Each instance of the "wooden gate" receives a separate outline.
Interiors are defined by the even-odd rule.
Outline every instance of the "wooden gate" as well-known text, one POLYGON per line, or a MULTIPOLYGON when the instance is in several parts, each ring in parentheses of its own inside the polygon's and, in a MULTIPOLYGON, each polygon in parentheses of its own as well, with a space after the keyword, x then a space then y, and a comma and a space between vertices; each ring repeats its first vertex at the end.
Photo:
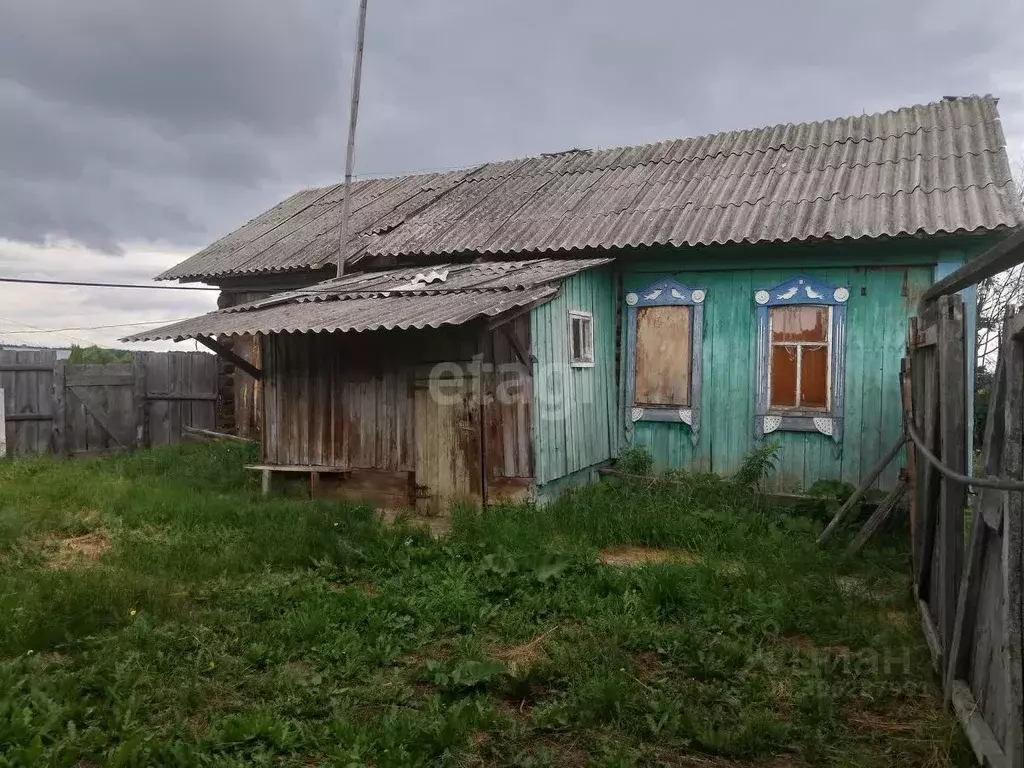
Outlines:
POLYGON ((0 413, 0 429, 7 447, 0 455, 21 456, 51 453, 62 456, 89 455, 109 451, 182 443, 185 428, 216 429, 217 382, 217 361, 213 355, 191 352, 136 353, 132 364, 80 365, 55 360, 55 353, 0 350, 0 391, 4 401, 0 413))
POLYGON ((62 364, 57 367, 55 382, 55 403, 54 450, 58 455, 83 455, 101 453, 113 450, 128 450, 144 446, 144 424, 145 384, 144 370, 141 366, 109 364, 103 365, 83 365, 62 364))
POLYGON ((419 511, 435 514, 446 512, 453 503, 465 502, 479 506, 482 501, 482 436, 479 397, 479 378, 469 375, 459 375, 449 378, 428 376, 416 380, 414 390, 414 423, 416 506, 419 511))
POLYGON ((974 478, 966 468, 964 302, 957 296, 941 296, 911 327, 905 370, 911 383, 910 410, 906 419, 914 447, 914 496, 913 500, 914 574, 924 633, 937 669, 941 673, 946 701, 955 708, 980 764, 1018 768, 1024 765, 1024 682, 1022 678, 1022 587, 1024 572, 1022 521, 1022 434, 1024 423, 1024 311, 1008 317, 991 395, 980 466, 974 478), (971 502, 970 543, 965 552, 964 529, 969 485, 978 491, 971 502))

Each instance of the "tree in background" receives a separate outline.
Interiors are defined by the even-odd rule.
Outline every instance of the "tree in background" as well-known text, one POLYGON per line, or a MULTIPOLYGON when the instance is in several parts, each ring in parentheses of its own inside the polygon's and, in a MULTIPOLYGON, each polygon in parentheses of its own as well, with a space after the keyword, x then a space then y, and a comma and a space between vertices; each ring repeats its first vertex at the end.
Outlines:
MULTIPOLYGON (((987 416, 989 398, 996 360, 1002 340, 1001 335, 1004 316, 1008 307, 1016 308, 1024 305, 1024 263, 1012 268, 979 283, 977 291, 975 402, 975 448, 980 447, 987 416)), ((1015 187, 1018 198, 1024 206, 1024 157, 1016 164, 1015 187)))
POLYGON ((73 344, 68 361, 73 364, 109 364, 113 363, 128 364, 133 363, 133 354, 130 350, 101 348, 95 345, 84 347, 73 344))

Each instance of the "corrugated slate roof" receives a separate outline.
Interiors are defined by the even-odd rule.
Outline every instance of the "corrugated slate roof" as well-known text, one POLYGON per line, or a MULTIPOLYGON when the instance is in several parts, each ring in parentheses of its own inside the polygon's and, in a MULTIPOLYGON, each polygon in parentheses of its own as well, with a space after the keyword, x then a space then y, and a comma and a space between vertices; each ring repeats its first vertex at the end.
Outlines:
MULTIPOLYGON (((384 257, 445 256, 470 253, 502 255, 653 245, 705 245, 968 232, 1020 226, 1024 218, 1013 184, 994 97, 967 97, 858 117, 777 126, 598 151, 579 150, 488 164, 461 171, 361 181, 353 188, 353 262, 367 264, 384 257)), ((323 267, 335 261, 342 186, 302 191, 160 276, 164 279, 195 279, 323 267)))
POLYGON ((588 259, 545 259, 496 263, 450 264, 420 268, 357 273, 251 303, 218 311, 127 337, 123 341, 146 341, 257 333, 354 331, 436 328, 446 325, 458 325, 483 317, 492 317, 554 297, 563 278, 613 261, 609 258, 588 259))

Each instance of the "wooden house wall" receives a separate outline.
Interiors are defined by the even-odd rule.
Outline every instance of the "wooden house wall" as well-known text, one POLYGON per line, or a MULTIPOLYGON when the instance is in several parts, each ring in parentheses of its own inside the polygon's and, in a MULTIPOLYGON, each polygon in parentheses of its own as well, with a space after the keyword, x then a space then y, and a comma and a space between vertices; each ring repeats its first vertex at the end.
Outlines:
POLYGON ((478 494, 482 482, 481 467, 486 467, 488 499, 496 502, 533 496, 529 369, 521 363, 509 335, 516 335, 521 349, 529 349, 529 320, 525 316, 492 333, 485 333, 482 326, 357 334, 278 334, 259 337, 263 363, 263 462, 273 465, 323 467, 350 470, 339 482, 326 477, 322 479, 324 494, 354 499, 366 498, 381 505, 406 506, 414 503, 425 472, 436 480, 445 469, 426 465, 456 461, 473 472, 473 494, 478 494), (453 363, 472 380, 472 420, 462 425, 445 419, 444 412, 421 408, 435 363, 453 363), (470 440, 460 430, 471 422, 480 436, 470 440), (473 450, 474 456, 454 456, 457 451, 473 450))
MULTIPOLYGON (((640 289, 666 276, 687 285, 706 289, 703 351, 702 426, 697 447, 692 446, 688 428, 682 424, 643 421, 627 426, 624 411, 620 419, 622 442, 647 446, 658 466, 730 473, 737 470, 747 452, 754 446, 755 310, 753 292, 799 274, 849 287, 846 362, 845 434, 840 454, 829 437, 817 433, 775 432, 766 439, 780 443, 779 466, 768 485, 779 490, 805 489, 819 479, 840 479, 856 485, 894 441, 902 428, 898 375, 906 341, 907 324, 923 291, 934 281, 935 265, 941 261, 959 261, 990 244, 978 237, 949 249, 924 240, 903 244, 882 244, 722 249, 722 256, 713 260, 697 255, 689 268, 683 267, 687 259, 678 255, 624 261, 620 302, 627 291, 640 289)), ((897 460, 883 474, 878 484, 885 489, 895 484, 900 464, 897 460)))
POLYGON ((533 497, 534 491, 534 447, 531 433, 533 386, 529 357, 531 347, 530 332, 530 318, 527 313, 494 330, 486 339, 488 347, 485 353, 491 368, 485 375, 485 463, 487 467, 487 497, 489 504, 533 497))
POLYGON ((361 334, 278 334, 261 337, 264 371, 264 402, 266 434, 263 440, 264 460, 270 464, 331 466, 411 471, 413 467, 412 388, 418 367, 437 362, 471 360, 477 349, 477 339, 471 334, 453 329, 448 333, 431 331, 378 332, 361 334))
MULTIPOLYGON (((218 414, 218 428, 245 437, 258 437, 262 419, 261 386, 258 381, 222 358, 218 358, 220 367, 218 414)), ((321 270, 305 270, 283 274, 264 274, 226 279, 219 284, 218 308, 225 308, 260 300, 276 293, 310 285, 333 276, 333 269, 321 270)), ((259 340, 250 334, 223 337, 219 340, 233 351, 259 368, 262 364, 259 340)))
POLYGON ((536 479, 538 486, 585 469, 615 456, 618 442, 618 430, 615 364, 616 352, 616 279, 612 269, 608 267, 584 272, 564 280, 560 296, 533 310, 531 316, 532 351, 535 356, 533 410, 536 479), (593 313, 595 365, 591 367, 571 367, 569 361, 569 313, 572 309, 593 313))

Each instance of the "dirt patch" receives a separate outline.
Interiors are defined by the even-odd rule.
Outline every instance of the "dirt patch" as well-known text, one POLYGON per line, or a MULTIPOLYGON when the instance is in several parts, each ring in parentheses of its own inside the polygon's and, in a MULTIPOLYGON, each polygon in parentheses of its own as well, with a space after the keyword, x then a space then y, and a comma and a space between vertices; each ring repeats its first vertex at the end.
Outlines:
POLYGON ((431 643, 414 650, 404 656, 400 659, 399 664, 408 667, 421 667, 429 661, 448 661, 451 659, 452 651, 449 641, 440 641, 442 642, 431 643))
POLYGON ((379 508, 375 511, 384 522, 390 524, 405 523, 412 527, 426 531, 431 537, 436 539, 447 537, 451 532, 451 521, 450 517, 420 515, 412 514, 407 510, 400 510, 379 508))
POLYGON ((637 567, 652 564, 666 563, 688 565, 694 565, 704 563, 703 558, 691 552, 683 550, 631 546, 607 548, 599 552, 597 558, 599 563, 616 567, 637 567))
POLYGON ((348 584, 330 583, 329 588, 333 591, 339 594, 343 594, 350 591, 356 591, 367 597, 371 598, 379 596, 379 591, 371 584, 363 582, 356 582, 348 584))
POLYGON ((491 654, 495 659, 504 662, 508 667, 511 674, 516 675, 529 670, 541 662, 549 658, 543 647, 543 641, 559 627, 554 627, 524 643, 510 646, 492 648, 491 654))
POLYGON ((763 760, 753 760, 733 759, 709 755, 692 754, 679 756, 671 755, 666 755, 665 764, 689 768, 800 768, 808 764, 796 755, 779 755, 763 760))
POLYGON ((885 612, 885 619, 888 624, 895 629, 902 631, 909 629, 911 625, 911 617, 909 613, 905 611, 892 609, 885 612))
POLYGON ((282 665, 282 671, 288 677, 295 680, 307 680, 313 675, 313 668, 311 664, 304 660, 295 660, 287 662, 282 665))
POLYGON ((814 642, 809 636, 798 634, 787 634, 779 637, 779 643, 783 646, 790 649, 808 653, 813 651, 817 648, 814 642))
POLYGON ((52 539, 47 542, 47 548, 46 565, 48 569, 60 571, 67 570, 81 564, 95 564, 103 555, 111 550, 111 544, 107 535, 101 531, 95 531, 88 534, 64 539, 52 539))
POLYGON ((880 588, 871 588, 859 578, 854 576, 839 576, 837 580, 839 591, 846 596, 879 602, 884 602, 892 596, 880 588))

